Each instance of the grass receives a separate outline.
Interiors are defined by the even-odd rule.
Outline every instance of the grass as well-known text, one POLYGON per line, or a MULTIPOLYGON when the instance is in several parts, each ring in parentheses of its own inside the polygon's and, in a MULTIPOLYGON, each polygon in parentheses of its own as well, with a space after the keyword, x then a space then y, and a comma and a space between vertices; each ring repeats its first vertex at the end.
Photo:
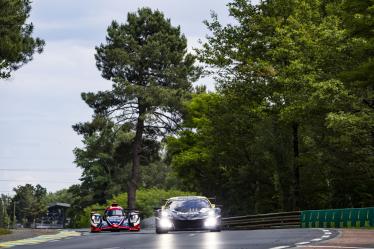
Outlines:
POLYGON ((0 228, 0 235, 4 235, 9 234, 12 232, 9 230, 4 228, 0 228))

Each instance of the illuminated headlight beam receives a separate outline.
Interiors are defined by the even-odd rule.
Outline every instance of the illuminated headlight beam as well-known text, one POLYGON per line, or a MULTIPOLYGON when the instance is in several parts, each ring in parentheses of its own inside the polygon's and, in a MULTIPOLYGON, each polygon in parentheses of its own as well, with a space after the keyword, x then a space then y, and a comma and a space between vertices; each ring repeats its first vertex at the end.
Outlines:
POLYGON ((213 217, 209 217, 209 218, 205 220, 204 225, 204 226, 209 228, 216 227, 217 225, 217 219, 213 217))
POLYGON ((159 223, 160 227, 164 229, 168 229, 172 228, 172 224, 170 220, 166 218, 161 218, 163 219, 160 219, 159 223))

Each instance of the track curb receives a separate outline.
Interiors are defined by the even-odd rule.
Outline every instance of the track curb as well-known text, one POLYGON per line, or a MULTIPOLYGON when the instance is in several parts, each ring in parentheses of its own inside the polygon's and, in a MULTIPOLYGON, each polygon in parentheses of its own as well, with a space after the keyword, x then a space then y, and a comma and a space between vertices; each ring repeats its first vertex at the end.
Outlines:
POLYGON ((81 232, 73 231, 60 231, 59 233, 51 235, 42 235, 31 238, 24 239, 12 241, 9 241, 0 243, 0 248, 10 248, 15 246, 26 245, 34 245, 46 242, 57 241, 62 239, 80 236, 83 234, 81 232))

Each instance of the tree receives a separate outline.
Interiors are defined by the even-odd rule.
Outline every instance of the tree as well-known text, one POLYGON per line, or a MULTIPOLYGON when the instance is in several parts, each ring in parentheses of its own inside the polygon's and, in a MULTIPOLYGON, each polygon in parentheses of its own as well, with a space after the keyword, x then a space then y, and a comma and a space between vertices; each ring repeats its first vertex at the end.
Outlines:
POLYGON ((198 56, 216 76, 219 104, 212 101, 213 97, 197 97, 187 104, 188 115, 193 122, 185 123, 185 127, 191 129, 182 133, 179 138, 170 138, 169 148, 172 163, 183 179, 191 179, 192 187, 201 191, 199 174, 206 176, 208 172, 217 172, 218 178, 211 177, 203 184, 215 186, 221 180, 229 184, 220 184, 222 194, 228 196, 237 207, 231 212, 239 214, 242 208, 251 212, 266 211, 266 207, 284 210, 372 205, 370 189, 373 185, 373 135, 373 114, 370 106, 372 95, 370 63, 372 59, 371 26, 371 3, 367 1, 351 1, 285 0, 263 1, 256 6, 245 0, 236 0, 229 4, 229 12, 236 20, 235 24, 221 25, 215 13, 211 22, 205 22, 212 33, 198 52, 198 56), (240 192, 241 203, 235 203, 237 189, 243 186, 251 193, 245 196, 240 192), (246 185, 245 180, 253 182, 254 186, 246 185))
POLYGON ((10 77, 12 71, 16 70, 25 64, 31 61, 35 52, 40 53, 42 52, 45 42, 41 39, 32 37, 33 27, 32 23, 28 24, 26 21, 30 14, 31 8, 31 0, 0 0, 0 35, 1 39, 0 44, 0 78, 6 78, 10 77))
POLYGON ((9 207, 12 208, 15 204, 16 212, 16 216, 17 220, 23 224, 28 226, 32 224, 36 218, 45 213, 47 209, 47 206, 45 202, 47 194, 47 190, 40 185, 39 184, 34 187, 32 184, 27 184, 23 186, 18 186, 12 190, 14 190, 16 194, 12 199, 12 205, 9 207))
POLYGON ((141 159, 147 145, 142 142, 146 139, 154 140, 177 129, 182 117, 182 100, 191 90, 191 83, 199 77, 200 70, 194 66, 195 57, 187 52, 187 42, 179 27, 173 27, 169 19, 165 19, 164 15, 159 11, 153 11, 148 8, 142 8, 136 13, 129 13, 125 24, 120 24, 115 21, 108 27, 106 43, 96 47, 96 53, 97 66, 103 77, 114 82, 112 90, 95 93, 82 94, 84 101, 95 111, 95 115, 102 115, 120 127, 125 126, 132 130, 131 151, 131 162, 132 166, 127 188, 128 192, 128 208, 135 208, 136 190, 140 181, 140 171, 141 159))
MULTIPOLYGON (((83 169, 82 176, 82 182, 81 189, 86 192, 85 197, 80 202, 85 206, 97 203, 102 204, 114 195, 127 190, 126 185, 120 184, 126 182, 130 174, 129 166, 131 162, 132 155, 131 150, 131 141, 133 137, 133 133, 126 125, 120 126, 100 116, 96 116, 92 122, 80 123, 73 127, 78 134, 83 135, 83 140, 84 148, 75 148, 74 153, 76 158, 75 163, 83 169)), ((145 170, 150 168, 150 164, 160 160, 159 153, 160 145, 159 141, 143 138, 142 144, 144 145, 141 159, 141 163, 145 170)))
POLYGON ((185 129, 179 132, 177 137, 168 137, 167 142, 168 155, 174 169, 182 181, 183 190, 197 191, 209 196, 216 196, 218 203, 223 204, 225 213, 235 215, 273 211, 279 209, 277 199, 273 197, 276 187, 273 179, 274 165, 269 155, 267 148, 269 132, 267 130, 271 124, 268 119, 249 109, 243 99, 216 93, 203 93, 194 96, 186 105, 187 113, 184 123, 185 129))
POLYGON ((342 51, 350 56, 349 60, 346 59, 345 66, 338 74, 338 78, 342 81, 349 92, 350 100, 346 106, 340 110, 330 113, 326 120, 327 126, 331 132, 326 150, 332 155, 330 159, 336 167, 332 168, 331 173, 331 183, 333 186, 333 202, 340 206, 357 207, 372 206, 374 194, 371 190, 374 186, 374 91, 373 87, 374 71, 374 38, 372 32, 374 25, 374 19, 373 15, 374 5, 373 1, 347 0, 341 1, 339 16, 341 17, 346 37, 344 44, 346 48, 342 51))
POLYGON ((9 227, 10 223, 10 219, 8 211, 11 201, 11 197, 7 195, 2 194, 0 198, 1 198, 0 207, 0 227, 4 228, 9 227))

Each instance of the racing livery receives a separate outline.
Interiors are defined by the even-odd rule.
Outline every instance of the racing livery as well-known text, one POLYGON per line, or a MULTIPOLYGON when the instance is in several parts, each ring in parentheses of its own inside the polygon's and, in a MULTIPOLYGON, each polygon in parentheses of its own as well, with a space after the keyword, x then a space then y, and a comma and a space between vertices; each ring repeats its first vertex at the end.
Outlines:
POLYGON ((216 207, 210 202, 208 198, 200 196, 183 196, 179 197, 174 197, 166 200, 166 203, 162 207, 155 210, 156 234, 165 233, 170 231, 193 230, 207 230, 220 232, 221 228, 221 209, 216 207))
MULTIPOLYGON (((105 209, 103 217, 100 213, 91 212, 91 232, 112 231, 112 232, 117 231, 125 230, 130 231, 140 231, 140 219, 139 212, 135 210, 131 210, 125 209, 115 203, 105 209)), ((97 211, 99 210, 94 210, 97 211)))

